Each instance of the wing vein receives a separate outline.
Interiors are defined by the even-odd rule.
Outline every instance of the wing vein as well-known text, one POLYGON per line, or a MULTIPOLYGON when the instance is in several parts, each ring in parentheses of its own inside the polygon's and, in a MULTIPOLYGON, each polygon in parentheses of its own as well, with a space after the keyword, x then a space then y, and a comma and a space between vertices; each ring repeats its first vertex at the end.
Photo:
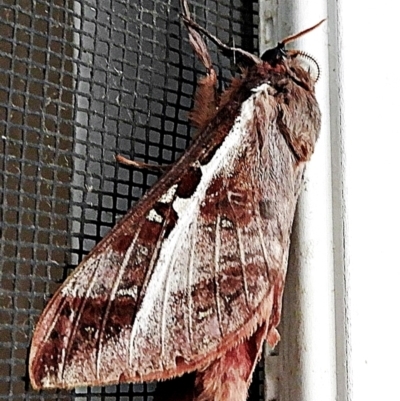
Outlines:
POLYGON ((161 355, 163 356, 165 352, 165 343, 166 323, 166 319, 167 301, 169 292, 171 275, 171 267, 173 268, 174 265, 176 260, 176 256, 178 252, 174 252, 174 256, 173 257, 169 263, 167 270, 167 274, 165 278, 165 281, 163 299, 161 317, 161 331, 160 335, 161 341, 161 355))
POLYGON ((245 256, 243 241, 240 229, 241 228, 237 227, 236 230, 238 241, 240 258, 241 268, 243 279, 244 290, 246 302, 248 306, 250 303, 250 299, 249 295, 248 284, 246 275, 245 256))
POLYGON ((263 233, 260 221, 260 217, 258 213, 256 213, 256 219, 255 219, 258 232, 260 240, 260 244, 262 249, 263 257, 265 261, 266 265, 266 272, 268 281, 270 282, 269 267, 268 259, 268 255, 263 233))
POLYGON ((97 268, 102 260, 104 260, 104 254, 101 259, 96 261, 96 266, 93 270, 93 273, 90 278, 88 287, 85 292, 85 294, 82 298, 82 302, 76 315, 76 319, 72 329, 66 340, 67 343, 65 348, 61 352, 62 354, 60 366, 61 366, 60 379, 62 383, 64 380, 65 367, 67 355, 69 355, 72 345, 71 339, 75 338, 75 334, 77 330, 82 314, 82 312, 89 298, 89 295, 96 281, 95 278, 97 276, 98 270, 97 268))
MULTIPOLYGON (((161 229, 155 245, 151 259, 147 269, 145 279, 144 277, 143 285, 138 294, 138 298, 136 308, 136 312, 140 307, 146 293, 146 290, 151 279, 158 256, 160 248, 164 238, 164 235, 167 224, 168 219, 166 218, 161 229)), ((129 366, 132 366, 134 354, 133 350, 134 346, 134 338, 136 333, 134 329, 134 319, 132 322, 132 327, 129 344, 129 366)))
POLYGON ((219 284, 218 275, 220 271, 220 261, 219 261, 221 246, 221 227, 220 229, 221 218, 219 212, 217 215, 216 222, 215 244, 214 263, 214 287, 215 289, 214 294, 216 302, 217 316, 219 325, 219 329, 222 337, 224 336, 224 331, 222 325, 222 319, 220 299, 220 288, 219 284))
MULTIPOLYGON (((190 249, 191 249, 190 253, 188 270, 187 279, 187 309, 186 311, 187 315, 187 319, 189 338, 189 343, 191 348, 193 349, 192 345, 193 343, 193 332, 192 334, 193 326, 193 321, 192 317, 193 309, 193 302, 192 298, 191 289, 193 284, 194 262, 195 247, 194 245, 195 241, 194 234, 191 236, 190 249)), ((197 232, 197 220, 195 220, 193 224, 194 226, 192 232, 195 233, 197 232)))
POLYGON ((138 237, 141 229, 141 224, 138 229, 136 234, 127 250, 120 268, 117 275, 115 276, 113 284, 108 300, 106 309, 103 317, 98 339, 98 343, 96 361, 96 377, 99 377, 100 367, 100 363, 102 351, 102 339, 103 339, 108 318, 112 303, 114 300, 123 275, 130 259, 136 243, 138 237))

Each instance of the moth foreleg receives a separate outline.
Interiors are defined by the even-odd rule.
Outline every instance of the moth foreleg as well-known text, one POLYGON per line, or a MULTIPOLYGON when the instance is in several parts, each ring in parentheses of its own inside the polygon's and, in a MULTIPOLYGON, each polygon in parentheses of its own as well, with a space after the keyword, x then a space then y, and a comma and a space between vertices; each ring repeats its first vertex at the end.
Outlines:
POLYGON ((126 166, 131 167, 138 169, 144 170, 153 171, 157 173, 163 173, 169 170, 171 166, 165 165, 155 165, 142 162, 129 159, 119 154, 118 153, 115 157, 117 162, 126 166))
POLYGON ((204 66, 206 70, 206 76, 199 81, 194 100, 194 107, 189 116, 191 123, 201 131, 209 122, 214 116, 219 104, 219 95, 217 89, 217 76, 212 64, 211 58, 206 45, 198 31, 191 27, 188 21, 191 21, 191 17, 187 2, 186 0, 182 0, 181 3, 182 13, 189 35, 189 42, 194 52, 200 61, 204 66))
POLYGON ((246 61, 250 64, 256 64, 261 63, 261 59, 254 55, 242 49, 234 47, 229 46, 224 43, 214 35, 209 32, 204 28, 199 25, 191 18, 187 2, 187 0, 181 0, 182 17, 189 31, 189 35, 192 32, 196 32, 199 37, 199 33, 204 35, 214 42, 227 57, 235 57, 236 54, 242 55, 246 61))

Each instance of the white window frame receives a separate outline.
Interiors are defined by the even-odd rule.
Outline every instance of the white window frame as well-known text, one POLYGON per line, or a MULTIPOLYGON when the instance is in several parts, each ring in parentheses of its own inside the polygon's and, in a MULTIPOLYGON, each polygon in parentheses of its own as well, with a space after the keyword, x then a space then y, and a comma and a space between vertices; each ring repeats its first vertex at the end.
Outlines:
POLYGON ((334 0, 261 0, 260 33, 264 45, 270 47, 280 38, 311 25, 324 17, 329 18, 324 27, 307 35, 296 47, 303 49, 317 58, 322 68, 322 76, 317 88, 317 94, 323 114, 323 126, 315 154, 307 170, 306 186, 301 198, 293 243, 295 251, 291 262, 285 295, 284 316, 281 328, 282 340, 277 357, 271 357, 267 363, 267 374, 272 383, 267 399, 283 401, 356 401, 399 400, 400 325, 399 320, 400 292, 399 232, 400 222, 399 192, 400 150, 399 105, 400 81, 398 74, 399 3, 387 0, 378 3, 334 0))
POLYGON ((344 309, 343 298, 343 270, 340 263, 341 227, 340 200, 338 200, 339 209, 335 210, 335 190, 340 187, 340 178, 332 168, 332 161, 337 151, 331 143, 330 106, 330 73, 328 51, 328 31, 333 22, 328 14, 327 3, 319 0, 302 1, 298 0, 260 0, 260 37, 261 51, 275 46, 279 40, 313 25, 322 19, 329 17, 328 21, 321 27, 297 41, 294 46, 311 54, 317 59, 322 71, 322 75, 317 85, 317 96, 323 114, 321 134, 312 160, 307 168, 305 185, 299 203, 292 238, 292 249, 285 291, 282 322, 279 328, 282 337, 277 354, 266 359, 266 400, 293 401, 326 401, 345 400, 347 374, 344 347, 344 315, 339 311, 344 309))

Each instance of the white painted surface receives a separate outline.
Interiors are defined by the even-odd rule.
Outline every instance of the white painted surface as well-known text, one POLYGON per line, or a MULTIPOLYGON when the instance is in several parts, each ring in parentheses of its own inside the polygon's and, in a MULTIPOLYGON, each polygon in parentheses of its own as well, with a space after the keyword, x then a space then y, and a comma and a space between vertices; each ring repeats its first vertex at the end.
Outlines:
POLYGON ((348 311, 348 354, 349 372, 348 401, 400 400, 398 385, 400 373, 400 326, 399 319, 400 293, 399 228, 400 224, 399 199, 399 171, 400 127, 398 122, 400 82, 397 76, 397 66, 399 59, 396 51, 400 9, 399 3, 386 0, 377 3, 367 2, 358 7, 356 3, 339 0, 338 5, 339 61, 339 75, 338 84, 341 92, 339 107, 339 126, 343 140, 344 170, 346 295, 348 311))
MULTIPOLYGON (((267 363, 268 377, 275 378, 269 387, 270 391, 266 399, 271 400, 276 397, 281 401, 334 401, 336 397, 336 345, 332 210, 331 161, 331 152, 329 110, 329 74, 327 41, 328 23, 294 43, 293 47, 306 51, 317 59, 323 72, 317 87, 317 95, 323 114, 323 122, 320 139, 317 144, 316 151, 307 169, 305 186, 300 201, 292 240, 293 250, 290 261, 284 303, 284 316, 279 330, 282 336, 277 356, 271 357, 267 363)), ((275 46, 277 41, 311 26, 328 16, 326 3, 315 0, 306 2, 292 1, 286 3, 276 0, 269 0, 264 3, 265 9, 261 8, 261 36, 268 38, 263 49, 275 46)))
POLYGON ((400 293, 399 228, 400 224, 399 199, 400 195, 399 172, 400 127, 398 122, 400 82, 397 76, 398 64, 397 46, 400 3, 384 0, 378 4, 370 2, 331 1, 326 4, 314 0, 290 3, 291 12, 284 12, 282 2, 278 8, 276 1, 267 0, 266 4, 275 8, 280 31, 294 20, 293 31, 318 21, 327 6, 329 37, 329 68, 324 65, 325 50, 321 48, 326 29, 306 37, 301 48, 312 53, 322 65, 322 81, 317 90, 325 117, 325 128, 308 172, 308 182, 302 198, 298 224, 299 256, 287 284, 283 339, 278 360, 283 360, 283 366, 270 372, 271 376, 277 371, 282 384, 278 390, 282 401, 334 400, 332 365, 331 306, 329 296, 334 286, 337 401, 352 401, 399 400, 400 325, 399 320, 400 293), (332 229, 335 260, 333 277, 331 272, 328 229, 332 229), (330 82, 330 100, 331 154, 329 150, 328 125, 327 82, 330 82), (331 183, 333 207, 329 207, 329 187, 331 183), (332 181, 330 182, 329 161, 330 157, 332 161, 332 181), (291 326, 300 332, 297 337, 291 330, 291 326), (332 227, 328 220, 330 216, 333 222, 332 227))

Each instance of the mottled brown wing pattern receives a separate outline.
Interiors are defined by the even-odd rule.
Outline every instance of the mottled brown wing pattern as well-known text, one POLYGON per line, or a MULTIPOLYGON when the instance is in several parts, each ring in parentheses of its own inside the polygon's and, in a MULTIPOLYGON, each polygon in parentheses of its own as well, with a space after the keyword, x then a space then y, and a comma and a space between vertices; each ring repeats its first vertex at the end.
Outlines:
POLYGON ((288 38, 260 59, 242 50, 228 48, 191 20, 186 1, 182 0, 183 19, 188 27, 191 45, 206 68, 207 75, 200 83, 201 90, 196 97, 192 120, 200 131, 188 150, 93 250, 57 292, 42 314, 33 338, 30 356, 30 377, 34 388, 70 387, 165 379, 196 371, 180 399, 233 401, 245 399, 251 374, 259 357, 264 339, 274 346, 279 337, 276 328, 279 322, 292 222, 306 160, 310 158, 319 132, 320 114, 314 94, 314 81, 296 60, 296 52, 285 58, 284 44, 300 35, 288 38), (240 53, 252 66, 218 98, 215 91, 216 75, 199 32, 203 33, 225 50, 240 53))
POLYGON ((107 245, 101 253, 92 253, 80 266, 53 297, 39 323, 40 332, 36 333, 32 345, 31 356, 37 353, 36 364, 31 366, 31 371, 42 386, 64 385, 70 380, 74 383, 84 383, 88 380, 95 382, 100 370, 100 366, 110 369, 114 363, 124 365, 126 358, 126 352, 130 347, 121 348, 117 345, 124 328, 131 326, 141 300, 153 273, 156 256, 160 247, 167 224, 159 224, 144 217, 135 223, 136 231, 123 233, 123 225, 117 235, 118 240, 107 245), (104 344, 114 341, 119 351, 108 361, 104 344))
MULTIPOLYGON (((267 113, 276 111, 275 102, 265 87, 251 96, 244 104, 223 144, 207 164, 198 167, 200 179, 195 191, 190 198, 179 197, 179 185, 171 185, 146 214, 129 222, 135 229, 124 232, 125 223, 100 252, 90 255, 62 287, 50 304, 39 327, 47 329, 33 345, 32 351, 39 366, 32 366, 33 376, 41 386, 71 387, 83 384, 111 383, 155 379, 202 367, 234 344, 240 338, 248 337, 264 319, 268 295, 278 281, 281 288, 284 279, 290 228, 300 182, 282 182, 282 177, 290 181, 300 173, 293 156, 277 129, 259 126, 267 113), (266 159, 279 152, 281 161, 269 161, 269 170, 265 172, 266 159), (264 113, 250 123, 247 114, 264 113), (242 165, 250 166, 248 172, 242 165)), ((271 114, 269 120, 276 118, 271 114)))

